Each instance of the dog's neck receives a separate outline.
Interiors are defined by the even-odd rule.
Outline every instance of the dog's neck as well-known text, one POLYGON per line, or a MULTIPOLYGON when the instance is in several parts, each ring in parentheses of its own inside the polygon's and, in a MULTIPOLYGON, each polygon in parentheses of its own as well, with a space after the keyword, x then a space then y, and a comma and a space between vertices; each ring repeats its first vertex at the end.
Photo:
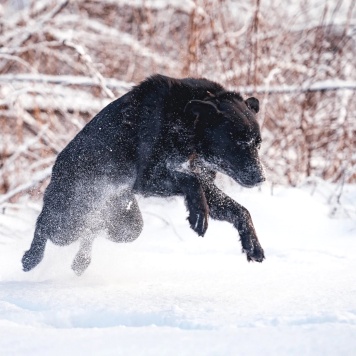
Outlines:
POLYGON ((194 152, 190 154, 188 158, 189 168, 190 171, 195 174, 201 174, 202 172, 202 162, 199 158, 198 154, 194 151, 194 152))

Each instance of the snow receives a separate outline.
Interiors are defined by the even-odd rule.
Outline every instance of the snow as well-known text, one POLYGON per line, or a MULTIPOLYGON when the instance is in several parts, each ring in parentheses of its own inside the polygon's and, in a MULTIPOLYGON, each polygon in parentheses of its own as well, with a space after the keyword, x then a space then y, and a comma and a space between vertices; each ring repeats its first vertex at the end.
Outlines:
POLYGON ((264 263, 248 263, 241 250, 236 231, 227 223, 212 221, 204 238, 198 237, 189 227, 182 198, 138 198, 145 224, 143 233, 135 242, 128 244, 116 244, 101 237, 94 242, 92 263, 83 276, 78 277, 69 269, 79 244, 63 247, 47 244, 44 260, 31 273, 22 272, 20 262, 23 252, 29 248, 40 205, 28 202, 3 205, 0 217, 0 355, 7 355, 202 355, 356 355, 356 227, 355 212, 356 186, 344 186, 339 205, 333 192, 339 192, 338 187, 320 181, 297 188, 270 187, 266 183, 262 188, 246 189, 224 182, 224 191, 249 209, 266 256, 264 263))

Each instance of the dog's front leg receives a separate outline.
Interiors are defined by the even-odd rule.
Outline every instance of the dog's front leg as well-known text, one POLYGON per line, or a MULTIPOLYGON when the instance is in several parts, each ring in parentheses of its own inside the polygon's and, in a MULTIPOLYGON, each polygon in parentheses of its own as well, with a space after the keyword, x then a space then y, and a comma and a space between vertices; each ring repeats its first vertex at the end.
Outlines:
POLYGON ((199 181, 195 176, 182 173, 176 173, 175 175, 181 190, 184 196, 187 208, 189 212, 188 220, 192 229, 200 236, 204 236, 208 226, 209 209, 203 188, 199 181))
POLYGON ((252 221, 250 214, 247 209, 242 206, 221 191, 212 183, 204 187, 205 195, 210 211, 210 216, 214 219, 226 221, 232 223, 239 233, 243 250, 246 253, 248 261, 253 261, 262 262, 264 258, 264 252, 258 240, 252 221))

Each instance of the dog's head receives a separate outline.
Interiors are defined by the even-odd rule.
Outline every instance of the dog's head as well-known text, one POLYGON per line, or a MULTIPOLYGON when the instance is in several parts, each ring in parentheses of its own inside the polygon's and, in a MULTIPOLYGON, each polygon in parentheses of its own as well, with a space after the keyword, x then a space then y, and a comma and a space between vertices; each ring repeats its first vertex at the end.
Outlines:
POLYGON ((259 125, 255 117, 259 110, 259 102, 256 98, 252 97, 244 101, 239 94, 231 92, 226 92, 218 96, 211 96, 206 100, 192 100, 185 106, 185 114, 194 120, 194 130, 196 150, 198 155, 200 156, 217 170, 228 175, 242 185, 248 187, 252 187, 262 183, 265 179, 263 167, 259 158, 258 151, 262 142, 259 125))

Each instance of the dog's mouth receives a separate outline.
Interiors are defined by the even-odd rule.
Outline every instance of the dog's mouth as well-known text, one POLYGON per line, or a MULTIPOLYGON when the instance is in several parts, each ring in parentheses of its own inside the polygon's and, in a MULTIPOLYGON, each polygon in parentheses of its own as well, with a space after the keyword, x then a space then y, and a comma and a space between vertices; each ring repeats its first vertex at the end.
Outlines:
POLYGON ((189 159, 190 164, 190 168, 193 173, 198 174, 202 173, 204 169, 210 169, 215 170, 221 173, 225 174, 234 180, 239 184, 244 187, 249 188, 255 187, 261 185, 266 179, 262 167, 250 168, 248 171, 244 170, 239 170, 238 173, 225 162, 220 160, 213 161, 215 162, 210 162, 196 155, 191 159, 189 159), (256 173, 253 172, 256 171, 256 173))
POLYGON ((266 180, 265 176, 261 174, 242 171, 238 171, 238 173, 237 174, 234 170, 227 166, 222 167, 222 168, 221 172, 226 174, 237 182, 237 183, 246 188, 250 188, 255 187, 260 185, 266 180))
POLYGON ((259 186, 263 184, 266 180, 267 179, 263 176, 264 177, 258 177, 256 180, 247 182, 245 181, 240 180, 242 179, 237 179, 232 177, 237 183, 246 188, 251 188, 259 186))

